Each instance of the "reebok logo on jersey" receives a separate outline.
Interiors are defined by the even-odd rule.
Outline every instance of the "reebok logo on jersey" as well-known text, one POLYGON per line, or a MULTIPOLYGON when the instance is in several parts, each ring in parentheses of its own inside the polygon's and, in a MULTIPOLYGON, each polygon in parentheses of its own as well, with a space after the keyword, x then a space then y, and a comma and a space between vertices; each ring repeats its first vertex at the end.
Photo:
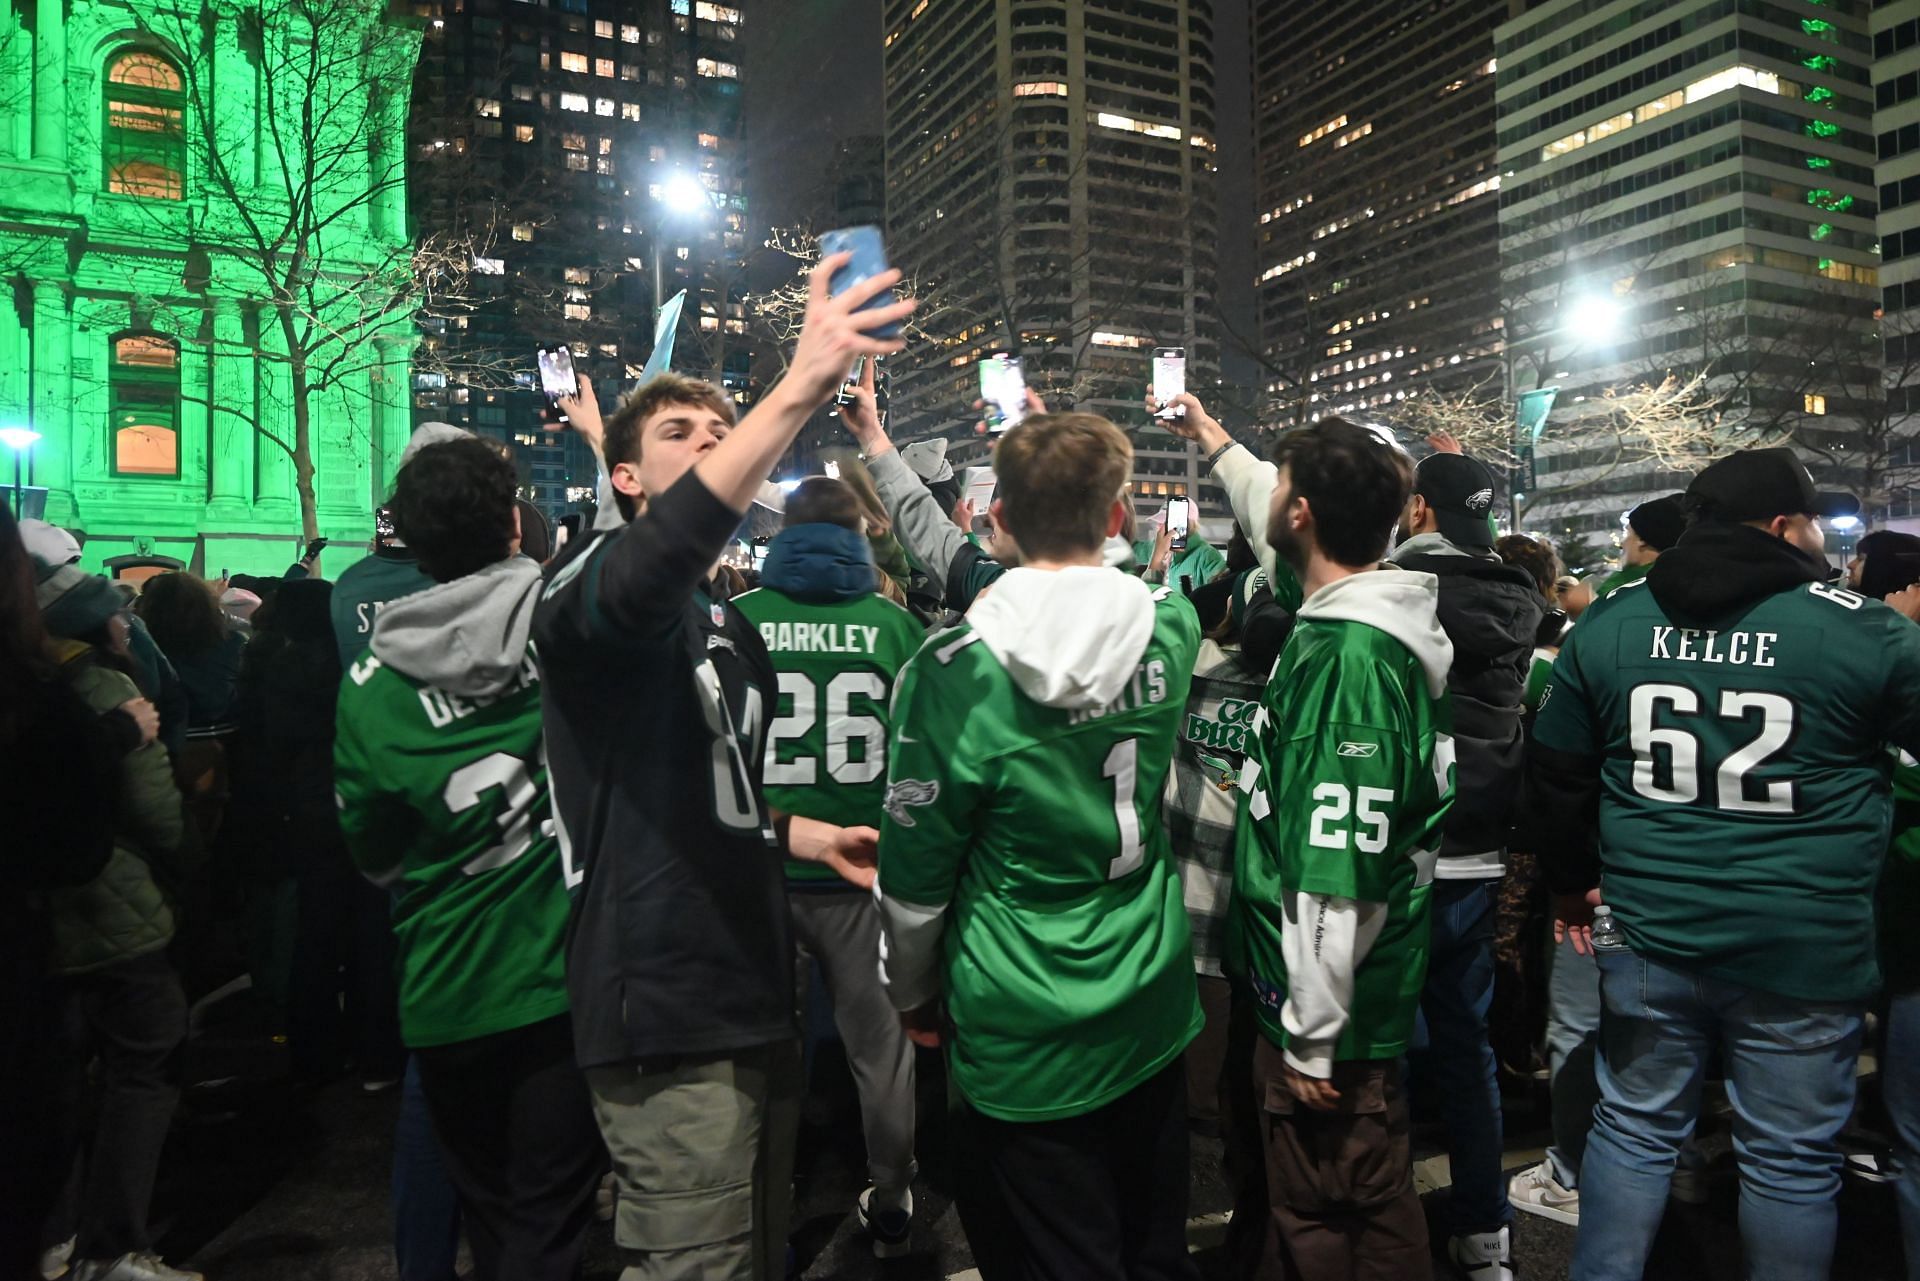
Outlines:
POLYGON ((939 795, 939 785, 937 781, 927 781, 904 779, 888 785, 884 805, 886 812, 899 826, 911 828, 917 825, 909 812, 910 807, 925 807, 935 803, 939 795))
POLYGON ((1379 749, 1378 744, 1349 741, 1344 741, 1339 744, 1337 755, 1342 758, 1370 758, 1377 755, 1379 749))

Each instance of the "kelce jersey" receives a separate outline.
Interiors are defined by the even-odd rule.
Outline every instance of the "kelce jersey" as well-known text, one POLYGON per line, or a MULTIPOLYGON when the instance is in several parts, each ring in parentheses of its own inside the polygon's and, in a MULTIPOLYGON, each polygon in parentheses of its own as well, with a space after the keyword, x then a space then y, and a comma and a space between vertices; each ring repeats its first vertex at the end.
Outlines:
POLYGON ((968 624, 935 634, 902 673, 895 701, 887 814, 881 838, 880 885, 888 899, 946 908, 944 992, 955 1029, 950 1058, 955 1085, 985 1115, 1016 1121, 1049 1120, 1091 1112, 1139 1085, 1181 1053, 1201 1025, 1183 895, 1159 809, 1184 712, 1199 638, 1197 619, 1185 599, 1163 588, 1155 593, 1155 624, 1134 679, 1111 706, 1090 712, 1058 709, 1028 699, 968 624))
POLYGON ((1402 642, 1378 628, 1354 621, 1302 618, 1289 638, 1254 715, 1240 787, 1244 806, 1237 836, 1230 960, 1251 982, 1262 1032, 1276 1045, 1288 1044, 1280 1013, 1288 992, 1282 940, 1289 897, 1301 892, 1387 904, 1387 921, 1357 970, 1349 1017, 1334 1055, 1340 1061, 1396 1057, 1406 1051, 1428 963, 1430 888, 1454 781, 1449 696, 1429 694, 1421 662, 1402 642))
MULTIPOLYGON (((804 602, 767 587, 741 595, 732 602, 759 631, 777 676, 778 698, 766 745, 764 795, 776 809, 843 826, 878 826, 886 787, 886 739, 890 723, 888 709, 896 675, 925 639, 925 631, 906 610, 875 594, 844 601, 804 602)), ((846 885, 832 869, 821 864, 788 859, 789 881, 846 885)))
POLYGON ((343 834, 360 870, 399 891, 392 924, 399 944, 400 1023, 404 1042, 412 1048, 442 1045, 521 1027, 566 1012, 564 943, 569 911, 565 877, 553 828, 543 747, 538 673, 530 653, 514 683, 491 699, 465 698, 411 680, 367 653, 352 665, 338 699, 335 771, 343 834))
POLYGON ((1817 582, 1765 596, 1735 623, 1713 631, 1675 626, 1644 579, 1619 589, 1587 610, 1560 653, 1535 726, 1535 742, 1560 751, 1601 758, 1600 837, 1604 895, 1632 947, 1666 963, 1805 1001, 1864 1001, 1877 985, 1872 900, 1889 841, 1891 758, 1882 743, 1920 744, 1920 628, 1878 602, 1817 582))

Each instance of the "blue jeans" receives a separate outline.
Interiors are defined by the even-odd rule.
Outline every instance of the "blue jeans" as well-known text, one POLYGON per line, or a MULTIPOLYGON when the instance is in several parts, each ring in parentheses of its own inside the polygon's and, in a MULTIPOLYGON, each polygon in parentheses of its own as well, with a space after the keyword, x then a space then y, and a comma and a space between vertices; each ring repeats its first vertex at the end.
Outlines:
POLYGON ((1902 1174, 1896 1186, 1909 1281, 1920 1281, 1920 989, 1896 994, 1890 1002, 1884 1061, 1880 1064, 1884 1105, 1892 1121, 1902 1174))
POLYGON ((1751 1281, 1817 1281, 1830 1273, 1843 1157, 1835 1141, 1852 1110, 1864 1015, 1859 1007, 1797 1000, 1678 970, 1623 949, 1599 956, 1603 1007, 1598 1081, 1601 1095, 1581 1172, 1582 1221, 1572 1268, 1573 1281, 1640 1281, 1665 1208, 1675 1161, 1697 1118, 1706 1061, 1716 1046, 1724 1060, 1742 1188, 1740 1224, 1751 1281))
POLYGON ((1495 1057, 1487 1025, 1494 984, 1493 946, 1496 880, 1435 880, 1431 900, 1431 942, 1429 966, 1420 1006, 1425 1048, 1411 1056, 1411 1069, 1432 1086, 1440 1103, 1451 1159, 1452 1187, 1447 1216, 1451 1235, 1496 1232, 1514 1219, 1502 1171, 1503 1123, 1495 1057))
POLYGON ((410 1055, 406 1061, 395 1141, 392 1187, 396 1263, 400 1281, 455 1281, 460 1224, 458 1197, 446 1170, 438 1139, 433 1129, 421 1083, 417 1059, 410 1055))
POLYGON ((1595 1072, 1601 1015, 1600 976, 1593 958, 1575 953, 1571 941, 1550 943, 1550 969, 1546 1039, 1550 1077, 1553 1146, 1546 1151, 1556 1179, 1567 1189, 1576 1189, 1597 1099, 1595 1072))

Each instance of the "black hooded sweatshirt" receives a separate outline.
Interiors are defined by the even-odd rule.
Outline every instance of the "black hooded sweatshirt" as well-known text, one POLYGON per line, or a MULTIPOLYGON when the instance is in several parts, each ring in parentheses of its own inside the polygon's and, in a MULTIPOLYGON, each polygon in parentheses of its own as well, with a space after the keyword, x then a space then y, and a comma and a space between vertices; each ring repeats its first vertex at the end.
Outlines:
POLYGON ((1445 822, 1438 875, 1444 879, 1483 876, 1504 850, 1512 811, 1524 774, 1523 695, 1536 632, 1546 604, 1531 574, 1515 566, 1469 554, 1415 551, 1394 556, 1392 563, 1402 569, 1434 574, 1439 582, 1438 621, 1455 649, 1449 676, 1456 755, 1455 796, 1445 822))

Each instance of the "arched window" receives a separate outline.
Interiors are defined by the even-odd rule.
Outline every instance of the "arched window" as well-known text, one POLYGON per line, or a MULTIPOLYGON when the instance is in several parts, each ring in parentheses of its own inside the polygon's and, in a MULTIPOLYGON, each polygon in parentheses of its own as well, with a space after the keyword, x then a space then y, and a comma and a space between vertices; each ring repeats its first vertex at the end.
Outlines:
POLYGON ((115 336, 109 376, 109 415, 114 475, 169 477, 179 476, 178 411, 180 388, 180 352, 177 342, 155 334, 135 333, 115 336))
POLYGON ((183 199, 186 156, 184 121, 186 94, 179 69, 163 55, 149 50, 133 49, 118 53, 107 63, 103 155, 106 187, 108 191, 142 197, 173 200, 183 199))

